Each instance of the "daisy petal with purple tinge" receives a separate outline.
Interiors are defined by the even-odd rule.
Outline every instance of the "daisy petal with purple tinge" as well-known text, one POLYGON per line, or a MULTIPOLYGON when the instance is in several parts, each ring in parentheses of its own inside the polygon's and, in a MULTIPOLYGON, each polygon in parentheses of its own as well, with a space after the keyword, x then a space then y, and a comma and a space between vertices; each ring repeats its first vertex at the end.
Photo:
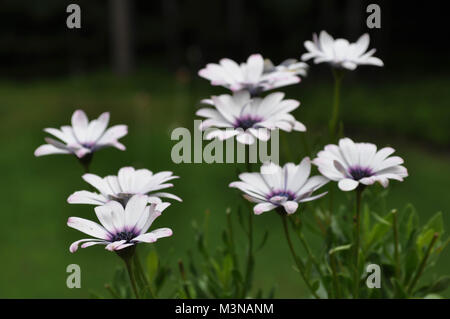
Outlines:
POLYGON ((125 208, 119 203, 115 201, 111 201, 104 205, 95 208, 95 212, 100 224, 83 218, 75 217, 70 217, 67 222, 68 226, 95 238, 82 239, 74 242, 70 245, 70 252, 74 253, 79 247, 84 248, 96 245, 106 245, 105 249, 112 251, 116 251, 141 243, 150 243, 155 242, 160 238, 172 236, 172 230, 168 228, 160 228, 147 233, 153 222, 156 218, 160 216, 162 211, 156 209, 157 204, 152 204, 148 205, 148 197, 145 195, 134 195, 128 202, 125 208))
POLYGON ((383 148, 377 151, 376 145, 369 143, 354 143, 350 138, 342 138, 336 146, 332 144, 325 146, 324 150, 320 151, 313 162, 318 168, 322 175, 331 180, 338 182, 338 187, 344 191, 350 191, 355 189, 360 185, 370 185, 379 182, 383 187, 387 187, 390 179, 401 181, 408 176, 407 170, 403 165, 403 159, 397 156, 390 156, 395 150, 390 147, 383 148))
POLYGON ((320 175, 310 177, 311 164, 310 159, 306 156, 299 165, 288 163, 281 167, 273 163, 267 163, 261 166, 260 172, 250 173, 243 173, 239 175, 240 181, 233 182, 228 186, 236 188, 244 192, 244 197, 251 202, 257 203, 254 207, 254 213, 258 215, 264 212, 276 209, 282 210, 288 214, 292 214, 296 212, 300 203, 311 201, 324 196, 326 192, 316 195, 312 194, 318 189, 330 181, 326 178, 320 175))
POLYGON ((269 59, 264 60, 260 54, 253 54, 248 59, 246 63, 239 64, 232 60, 225 58, 220 60, 219 64, 211 63, 197 73, 204 78, 210 80, 212 85, 216 85, 223 86, 233 91, 247 90, 253 95, 269 90, 301 82, 299 75, 306 76, 307 64, 293 59, 287 60, 275 67, 269 59))
POLYGON ((127 134, 127 125, 117 125, 107 129, 110 116, 108 112, 103 113, 96 119, 89 122, 85 112, 81 110, 77 110, 72 114, 71 126, 63 126, 59 129, 51 128, 44 129, 44 131, 56 137, 58 140, 51 138, 45 138, 46 144, 42 145, 36 149, 34 155, 39 156, 54 154, 73 154, 80 158, 106 147, 114 147, 120 150, 125 150, 125 146, 118 141, 121 138, 127 134))
POLYGON ((310 59, 314 59, 314 63, 328 63, 334 67, 350 70, 354 70, 360 65, 367 65, 382 66, 384 65, 381 59, 372 56, 376 50, 374 49, 367 51, 369 45, 370 39, 369 35, 367 33, 361 36, 354 44, 345 39, 335 39, 325 31, 321 31, 319 36, 313 33, 313 41, 305 41, 304 45, 308 52, 302 55, 302 60, 306 61, 310 59))
POLYGON ((125 206, 130 198, 134 195, 139 194, 143 194, 148 195, 148 199, 149 203, 158 204, 157 209, 162 205, 167 205, 162 202, 161 198, 167 198, 182 201, 178 196, 164 192, 160 192, 160 190, 173 187, 173 184, 167 182, 178 178, 178 176, 174 176, 172 172, 168 171, 159 172, 155 174, 147 169, 136 169, 132 167, 123 167, 118 172, 117 176, 113 175, 107 176, 103 178, 94 174, 85 174, 81 177, 88 183, 99 191, 99 193, 84 190, 76 192, 69 196, 68 202, 72 204, 84 204, 103 205, 112 200, 122 203, 125 206))
POLYGON ((237 141, 243 144, 252 144, 258 139, 264 141, 270 140, 270 132, 276 129, 280 129, 288 132, 293 131, 306 131, 306 127, 300 122, 295 119, 291 112, 300 106, 300 102, 290 99, 284 100, 284 93, 278 92, 270 94, 263 98, 252 98, 249 92, 245 91, 241 91, 230 95, 226 95, 214 96, 210 99, 204 101, 206 104, 214 106, 214 108, 203 108, 197 111, 196 115, 206 118, 201 124, 199 128, 201 130, 211 129, 205 138, 210 139, 217 138, 224 140, 236 136, 237 141))

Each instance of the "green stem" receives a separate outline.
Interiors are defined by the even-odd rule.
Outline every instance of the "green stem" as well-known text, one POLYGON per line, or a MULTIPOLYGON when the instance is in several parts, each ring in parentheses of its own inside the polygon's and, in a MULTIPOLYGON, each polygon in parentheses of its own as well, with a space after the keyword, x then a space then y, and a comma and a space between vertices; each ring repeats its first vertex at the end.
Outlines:
POLYGON ((233 234, 233 229, 231 217, 231 211, 227 209, 226 214, 228 230, 229 242, 232 258, 234 262, 234 266, 237 270, 239 268, 237 255, 236 253, 233 234))
POLYGON ((301 136, 300 136, 302 144, 303 144, 304 152, 307 155, 305 156, 310 156, 311 154, 310 148, 305 134, 301 134, 301 136))
POLYGON ((329 193, 328 191, 329 197, 329 205, 330 219, 332 218, 334 207, 334 187, 336 186, 330 183, 329 188, 329 193))
POLYGON ((398 229, 397 210, 393 210, 392 212, 393 216, 393 223, 394 243, 394 256, 396 265, 396 269, 395 269, 398 282, 400 282, 400 267, 399 248, 399 244, 398 229))
POLYGON ((330 257, 330 262, 332 271, 333 281, 334 290, 336 295, 336 298, 341 298, 340 288, 339 283, 336 266, 336 260, 334 254, 331 254, 330 257))
POLYGON ((334 78, 334 92, 332 112, 332 116, 329 125, 329 131, 331 142, 335 142, 337 135, 337 126, 339 119, 340 94, 340 91, 342 79, 344 74, 341 70, 335 69, 333 68, 332 70, 334 78))
POLYGON ((136 297, 136 299, 140 299, 140 296, 137 289, 135 276, 132 267, 132 257, 126 257, 122 259, 124 259, 129 276, 132 288, 136 297))
POLYGON ((292 154, 290 150, 289 143, 287 138, 287 134, 283 134, 281 131, 280 133, 282 136, 283 142, 285 147, 283 148, 286 162, 288 162, 292 161, 292 154))
POLYGON ((250 163, 250 147, 251 146, 247 145, 245 147, 245 154, 246 158, 245 160, 246 164, 246 168, 247 172, 251 172, 252 170, 252 163, 250 163))
POLYGON ((362 193, 363 190, 361 188, 357 188, 356 193, 356 205, 355 228, 355 247, 354 252, 355 256, 355 260, 354 283, 354 298, 358 298, 359 290, 359 257, 360 235, 360 213, 362 193))
POLYGON ((120 299, 120 297, 116 291, 108 284, 105 284, 105 290, 106 288, 115 299, 120 299))
POLYGON ((318 273, 323 282, 324 282, 324 275, 321 269, 319 264, 313 254, 306 240, 301 232, 298 233, 298 234, 300 241, 302 244, 308 256, 312 262, 318 273))
POLYGON ((93 155, 93 153, 89 153, 87 154, 81 158, 78 158, 78 160, 82 166, 84 170, 85 173, 89 173, 90 171, 90 165, 92 161, 93 155))
POLYGON ((280 214, 282 221, 283 226, 286 239, 288 243, 289 248, 296 264, 302 278, 308 288, 316 299, 320 299, 320 298, 314 290, 311 285, 304 272, 304 266, 302 262, 296 254, 290 237, 289 232, 288 226, 286 221, 287 217, 286 215, 282 215, 280 214))
POLYGON ((140 278, 141 283, 142 287, 147 288, 149 291, 151 298, 155 298, 155 295, 149 282, 143 270, 137 251, 136 250, 134 257, 134 261, 135 267, 140 278))
POLYGON ((189 290, 188 284, 183 262, 180 259, 179 262, 178 262, 180 274, 183 282, 183 289, 185 293, 187 298, 190 299, 192 298, 190 293, 189 290))
POLYGON ((429 246, 421 262, 418 270, 415 276, 408 289, 408 292, 410 295, 413 291, 415 285, 422 274, 425 268, 428 259, 433 247, 438 239, 439 235, 438 233, 435 233, 429 246))
POLYGON ((253 247, 253 212, 249 210, 248 229, 248 241, 247 262, 245 276, 244 289, 243 298, 251 288, 251 283, 253 270, 254 266, 253 247))

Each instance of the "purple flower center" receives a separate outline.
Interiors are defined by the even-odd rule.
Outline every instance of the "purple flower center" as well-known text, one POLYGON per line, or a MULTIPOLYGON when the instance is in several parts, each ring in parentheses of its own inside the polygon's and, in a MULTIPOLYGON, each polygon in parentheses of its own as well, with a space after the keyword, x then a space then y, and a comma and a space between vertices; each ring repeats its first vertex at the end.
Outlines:
POLYGON ((349 173, 354 180, 359 180, 363 178, 372 176, 373 174, 372 170, 371 169, 367 167, 354 166, 349 168, 349 173))
POLYGON ((130 241, 138 235, 133 231, 125 231, 127 230, 114 234, 110 240, 112 242, 116 241, 125 240, 128 242, 132 242, 130 241))
POLYGON ((95 142, 88 142, 80 144, 85 148, 89 149, 93 149, 95 146, 95 142))
POLYGON ((295 195, 294 193, 288 190, 281 190, 277 191, 273 191, 265 197, 270 201, 274 198, 272 197, 282 197, 286 198, 286 200, 290 201, 294 200, 296 196, 295 195))
POLYGON ((262 118, 255 116, 249 115, 245 115, 238 118, 237 118, 234 124, 234 128, 241 128, 245 130, 246 130, 248 129, 256 126, 254 125, 262 121, 262 118))

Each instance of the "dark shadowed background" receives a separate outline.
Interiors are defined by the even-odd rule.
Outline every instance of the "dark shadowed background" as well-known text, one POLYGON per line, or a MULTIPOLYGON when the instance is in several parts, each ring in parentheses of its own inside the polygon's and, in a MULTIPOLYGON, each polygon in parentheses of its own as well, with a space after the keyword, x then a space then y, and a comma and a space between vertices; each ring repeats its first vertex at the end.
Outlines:
MULTIPOLYGON (((106 111, 111 111, 111 124, 128 124, 130 133, 123 139, 127 152, 109 149, 97 153, 91 170, 102 176, 116 173, 121 166, 145 167, 154 171, 171 170, 180 177, 172 191, 184 199, 184 203, 174 203, 157 222, 157 226, 168 226, 174 228, 174 236, 154 244, 164 262, 175 267, 178 260, 185 257, 185 250, 195 248, 191 220, 202 221, 206 210, 210 212, 210 242, 212 249, 219 240, 226 207, 235 208, 237 193, 226 186, 235 179, 235 164, 174 164, 170 159, 172 129, 181 126, 191 129, 200 100, 212 94, 226 93, 225 89, 211 86, 196 74, 206 63, 228 57, 240 62, 253 53, 260 53, 277 63, 289 58, 299 58, 304 51, 303 42, 312 38, 312 33, 326 30, 335 37, 345 37, 354 42, 362 33, 369 32, 376 55, 386 63, 383 68, 361 66, 344 79, 341 106, 346 135, 355 140, 393 146, 404 160, 410 174, 404 183, 391 182, 388 208, 402 208, 411 201, 420 213, 422 223, 436 211, 443 211, 446 228, 450 226, 448 193, 450 148, 450 99, 448 18, 439 1, 420 2, 392 1, 323 0, 197 1, 166 0, 154 1, 72 1, 50 0, 35 1, 3 0, 0 9, 0 135, 1 195, 0 298, 88 297, 91 291, 104 294, 103 284, 109 282, 120 259, 96 246, 70 255, 68 244, 84 235, 66 227, 67 216, 93 217, 93 207, 67 204, 66 199, 73 191, 86 188, 79 165, 71 156, 34 157, 33 152, 44 140, 43 128, 67 125, 75 108, 83 108, 91 119, 106 111), (66 288, 66 266, 72 263, 80 264, 82 271, 82 289, 66 288), (370 2, 381 5, 381 29, 366 29, 366 7, 370 2), (81 29, 68 29, 66 7, 71 2, 81 6, 81 29)), ((305 296, 304 287, 292 272, 292 262, 274 214, 267 213, 255 220, 258 237, 268 228, 270 232, 268 246, 257 255, 256 285, 269 288, 275 283, 278 297, 296 298, 305 296)), ((311 65, 308 76, 299 84, 283 89, 288 97, 300 100, 303 105, 293 114, 309 128, 307 138, 311 142, 327 128, 332 99, 332 78, 328 65, 311 65)), ((287 136, 291 151, 298 158, 302 157, 298 132, 287 136)), ((450 257, 446 252, 430 277, 448 272, 450 257)), ((319 246, 321 240, 312 235, 309 239, 319 246)))

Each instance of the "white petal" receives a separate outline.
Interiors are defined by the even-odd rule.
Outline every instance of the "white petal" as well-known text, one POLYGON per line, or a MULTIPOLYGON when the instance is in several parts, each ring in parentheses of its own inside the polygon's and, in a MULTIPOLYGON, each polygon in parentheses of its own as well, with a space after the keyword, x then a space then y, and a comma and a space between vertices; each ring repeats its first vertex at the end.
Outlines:
POLYGON ((68 226, 75 229, 92 236, 98 238, 106 240, 108 239, 108 233, 103 227, 96 223, 89 220, 77 217, 70 217, 67 222, 68 226))
POLYGON ((355 189, 358 186, 359 182, 351 179, 346 178, 339 181, 338 186, 341 190, 346 191, 350 191, 355 189))
POLYGON ((122 245, 126 243, 126 240, 119 240, 121 241, 116 241, 108 244, 105 248, 105 249, 110 251, 119 250, 118 248, 122 245))
POLYGON ((84 174, 82 177, 85 181, 94 187, 103 194, 105 195, 109 195, 113 194, 113 193, 108 184, 105 180, 98 176, 97 175, 88 173, 89 174, 84 174))
POLYGON ((95 193, 87 191, 77 191, 70 195, 67 200, 69 204, 86 204, 101 205, 105 204, 108 200, 106 197, 100 194, 95 193))
POLYGON ((128 202, 125 209, 125 227, 128 227, 128 229, 133 229, 143 214, 148 202, 148 197, 145 195, 134 195, 128 202))
POLYGON ((260 203, 256 205, 255 205, 253 209, 255 214, 258 215, 262 214, 264 212, 272 210, 275 208, 276 208, 276 206, 272 204, 267 202, 262 202, 264 203, 260 203))
POLYGON ((237 135, 236 139, 239 143, 244 144, 251 145, 255 142, 255 138, 249 133, 244 132, 237 135))
POLYGON ((84 111, 80 110, 76 110, 73 114, 71 120, 74 133, 78 141, 81 143, 85 142, 87 133, 88 123, 88 119, 84 111))
POLYGON ((82 239, 74 242, 70 245, 69 251, 72 253, 73 253, 78 250, 79 244, 81 243, 85 243, 80 247, 85 248, 91 246, 95 244, 106 244, 107 242, 102 240, 98 240, 90 238, 86 239, 82 239))
POLYGON ((70 154, 70 151, 69 151, 65 149, 61 149, 49 144, 46 144, 42 145, 35 150, 34 154, 36 157, 53 154, 70 154))
POLYGON ((170 228, 159 228, 148 233, 142 234, 134 238, 134 240, 142 242, 150 243, 155 242, 160 238, 162 238, 172 236, 173 232, 170 228))
POLYGON ((291 214, 295 213, 298 207, 298 203, 294 201, 287 201, 282 204, 282 205, 287 213, 287 214, 291 214))
POLYGON ((261 55, 259 54, 253 54, 248 58, 246 68, 246 80, 251 83, 257 82, 261 76, 263 72, 264 66, 264 61, 261 55))

